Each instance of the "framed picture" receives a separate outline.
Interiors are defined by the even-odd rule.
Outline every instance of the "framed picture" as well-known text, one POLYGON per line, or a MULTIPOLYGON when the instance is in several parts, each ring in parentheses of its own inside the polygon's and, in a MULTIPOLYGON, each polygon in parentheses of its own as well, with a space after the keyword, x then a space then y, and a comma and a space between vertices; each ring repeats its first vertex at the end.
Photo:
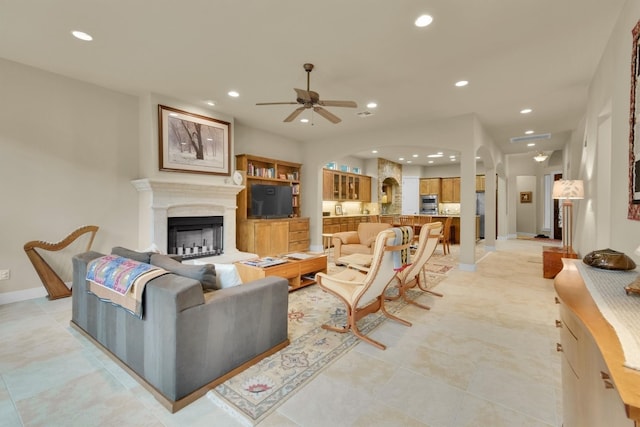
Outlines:
POLYGON ((159 162, 159 170, 166 171, 223 175, 230 176, 230 123, 221 120, 183 111, 158 104, 159 162))
POLYGON ((520 192, 520 202, 523 203, 532 203, 532 192, 528 191, 529 192, 520 192))
POLYGON ((630 112, 629 121, 630 125, 629 134, 629 190, 628 219, 636 220, 640 220, 640 20, 632 30, 632 39, 633 41, 631 59, 630 100, 630 112))
POLYGON ((340 205, 336 205, 335 207, 335 211, 336 215, 341 215, 343 214, 342 210, 342 206, 340 205))

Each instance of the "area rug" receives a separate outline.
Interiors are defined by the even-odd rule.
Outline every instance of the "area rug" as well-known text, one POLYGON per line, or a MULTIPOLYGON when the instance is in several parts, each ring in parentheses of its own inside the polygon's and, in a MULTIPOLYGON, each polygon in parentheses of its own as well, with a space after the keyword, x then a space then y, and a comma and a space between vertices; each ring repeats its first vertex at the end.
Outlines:
MULTIPOLYGON (((244 424, 252 426, 260 422, 285 401, 300 387, 304 385, 318 374, 326 367, 343 355, 360 341, 351 332, 342 334, 322 329, 321 324, 326 323, 341 326, 346 324, 346 312, 344 306, 337 298, 320 290, 318 286, 312 285, 290 293, 289 300, 289 315, 288 332, 291 343, 286 348, 263 360, 208 392, 208 398, 244 424)), ((445 278, 447 272, 454 266, 440 263, 427 266, 427 282, 429 287, 435 286, 445 278)), ((358 322, 361 331, 367 334, 387 319, 384 315, 378 313, 367 316, 358 322)), ((403 299, 386 302, 388 312, 396 313, 407 304, 403 299)), ((418 290, 409 290, 409 297, 413 299, 423 293, 418 290)), ((329 272, 336 271, 340 268, 330 264, 329 272)), ((389 293, 393 294, 396 289, 389 289, 389 293)))

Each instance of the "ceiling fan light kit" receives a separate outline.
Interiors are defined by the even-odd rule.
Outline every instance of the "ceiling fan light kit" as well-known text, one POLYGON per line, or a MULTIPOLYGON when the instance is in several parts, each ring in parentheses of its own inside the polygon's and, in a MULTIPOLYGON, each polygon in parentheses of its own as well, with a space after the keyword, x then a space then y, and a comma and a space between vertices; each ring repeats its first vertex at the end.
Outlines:
POLYGON ((335 124, 341 122, 341 119, 323 107, 338 107, 357 108, 357 103, 353 101, 327 100, 321 100, 318 93, 310 90, 310 73, 313 69, 314 65, 310 63, 305 63, 303 67, 307 74, 307 90, 293 88, 297 95, 296 102, 274 102, 258 103, 255 105, 303 105, 297 108, 282 121, 286 122, 290 122, 294 120, 306 109, 311 109, 316 113, 326 119, 335 124))

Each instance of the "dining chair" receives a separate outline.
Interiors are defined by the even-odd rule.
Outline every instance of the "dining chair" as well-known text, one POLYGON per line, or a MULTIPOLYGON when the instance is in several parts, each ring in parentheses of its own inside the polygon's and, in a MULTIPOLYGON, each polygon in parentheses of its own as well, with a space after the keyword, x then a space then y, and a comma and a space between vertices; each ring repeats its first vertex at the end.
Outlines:
POLYGON ((450 254, 450 236, 452 219, 451 215, 445 219, 444 225, 439 241, 442 245, 443 254, 445 255, 450 254))

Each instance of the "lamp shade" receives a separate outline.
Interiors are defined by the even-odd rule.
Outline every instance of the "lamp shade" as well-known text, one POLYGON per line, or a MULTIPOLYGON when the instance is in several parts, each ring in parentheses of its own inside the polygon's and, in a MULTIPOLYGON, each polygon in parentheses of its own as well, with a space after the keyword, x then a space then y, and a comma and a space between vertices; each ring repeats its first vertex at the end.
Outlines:
POLYGON ((553 199, 584 199, 584 188, 582 180, 558 180, 554 182, 552 195, 553 199))

